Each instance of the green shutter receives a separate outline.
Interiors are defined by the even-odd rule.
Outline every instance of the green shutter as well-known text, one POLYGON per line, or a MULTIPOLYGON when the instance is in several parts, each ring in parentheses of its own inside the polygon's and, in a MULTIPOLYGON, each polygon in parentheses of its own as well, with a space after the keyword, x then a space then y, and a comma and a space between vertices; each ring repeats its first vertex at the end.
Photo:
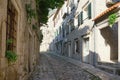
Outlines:
POLYGON ((81 24, 83 24, 83 10, 80 14, 81 14, 80 18, 81 16, 80 23, 81 24))
POLYGON ((80 13, 78 16, 78 28, 80 25, 80 13))
POLYGON ((91 19, 91 2, 88 6, 88 18, 91 19))
POLYGON ((78 15, 78 25, 79 27, 82 23, 83 25, 83 11, 79 13, 81 14, 78 15))

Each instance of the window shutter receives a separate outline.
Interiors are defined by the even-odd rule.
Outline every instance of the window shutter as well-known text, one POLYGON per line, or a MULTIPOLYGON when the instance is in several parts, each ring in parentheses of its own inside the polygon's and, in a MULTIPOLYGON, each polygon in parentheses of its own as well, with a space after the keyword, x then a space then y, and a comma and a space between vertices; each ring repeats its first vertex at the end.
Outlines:
POLYGON ((78 25, 79 27, 82 23, 83 25, 83 11, 79 13, 81 14, 78 15, 78 25))
POLYGON ((91 19, 91 2, 88 6, 88 18, 91 19))
POLYGON ((81 14, 80 18, 81 16, 80 23, 81 24, 83 24, 83 10, 80 14, 81 14))
POLYGON ((78 28, 80 25, 80 13, 78 16, 78 28))

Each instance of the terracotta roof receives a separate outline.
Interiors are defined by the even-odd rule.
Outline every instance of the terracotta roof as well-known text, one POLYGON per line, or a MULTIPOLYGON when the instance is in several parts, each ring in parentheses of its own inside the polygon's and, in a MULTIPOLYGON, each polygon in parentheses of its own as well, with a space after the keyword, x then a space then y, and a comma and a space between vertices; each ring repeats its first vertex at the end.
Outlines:
POLYGON ((118 6, 119 8, 120 2, 119 2, 115 4, 101 13, 92 20, 95 21, 109 12, 117 8, 118 6))

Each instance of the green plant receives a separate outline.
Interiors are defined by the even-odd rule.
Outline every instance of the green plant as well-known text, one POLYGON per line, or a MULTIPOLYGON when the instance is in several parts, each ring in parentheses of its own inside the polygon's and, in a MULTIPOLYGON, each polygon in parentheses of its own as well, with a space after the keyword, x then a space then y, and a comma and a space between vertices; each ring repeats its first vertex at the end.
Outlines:
POLYGON ((31 4, 26 4, 26 6, 27 18, 28 21, 31 25, 31 21, 33 17, 35 20, 37 16, 36 11, 37 10, 32 9, 31 4))
POLYGON ((55 9, 53 8, 59 8, 64 4, 64 0, 36 0, 37 14, 39 14, 39 15, 38 19, 40 23, 45 24, 46 24, 46 23, 48 19, 49 8, 55 9))
POLYGON ((7 39, 6 42, 8 45, 13 43, 13 39, 7 39))
POLYGON ((109 18, 109 24, 110 26, 114 24, 117 18, 117 14, 115 13, 111 14, 108 18, 109 18))
POLYGON ((10 50, 8 50, 7 52, 6 50, 6 55, 5 55, 8 60, 8 61, 13 62, 15 62, 17 60, 17 56, 16 53, 10 50))

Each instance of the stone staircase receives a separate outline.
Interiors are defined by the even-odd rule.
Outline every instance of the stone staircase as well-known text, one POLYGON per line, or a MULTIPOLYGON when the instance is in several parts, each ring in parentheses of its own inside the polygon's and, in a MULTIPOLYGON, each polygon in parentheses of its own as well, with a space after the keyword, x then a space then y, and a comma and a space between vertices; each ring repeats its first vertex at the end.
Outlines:
POLYGON ((102 70, 112 74, 119 75, 120 77, 120 64, 116 63, 117 64, 113 63, 102 62, 98 62, 98 65, 96 67, 102 70))

